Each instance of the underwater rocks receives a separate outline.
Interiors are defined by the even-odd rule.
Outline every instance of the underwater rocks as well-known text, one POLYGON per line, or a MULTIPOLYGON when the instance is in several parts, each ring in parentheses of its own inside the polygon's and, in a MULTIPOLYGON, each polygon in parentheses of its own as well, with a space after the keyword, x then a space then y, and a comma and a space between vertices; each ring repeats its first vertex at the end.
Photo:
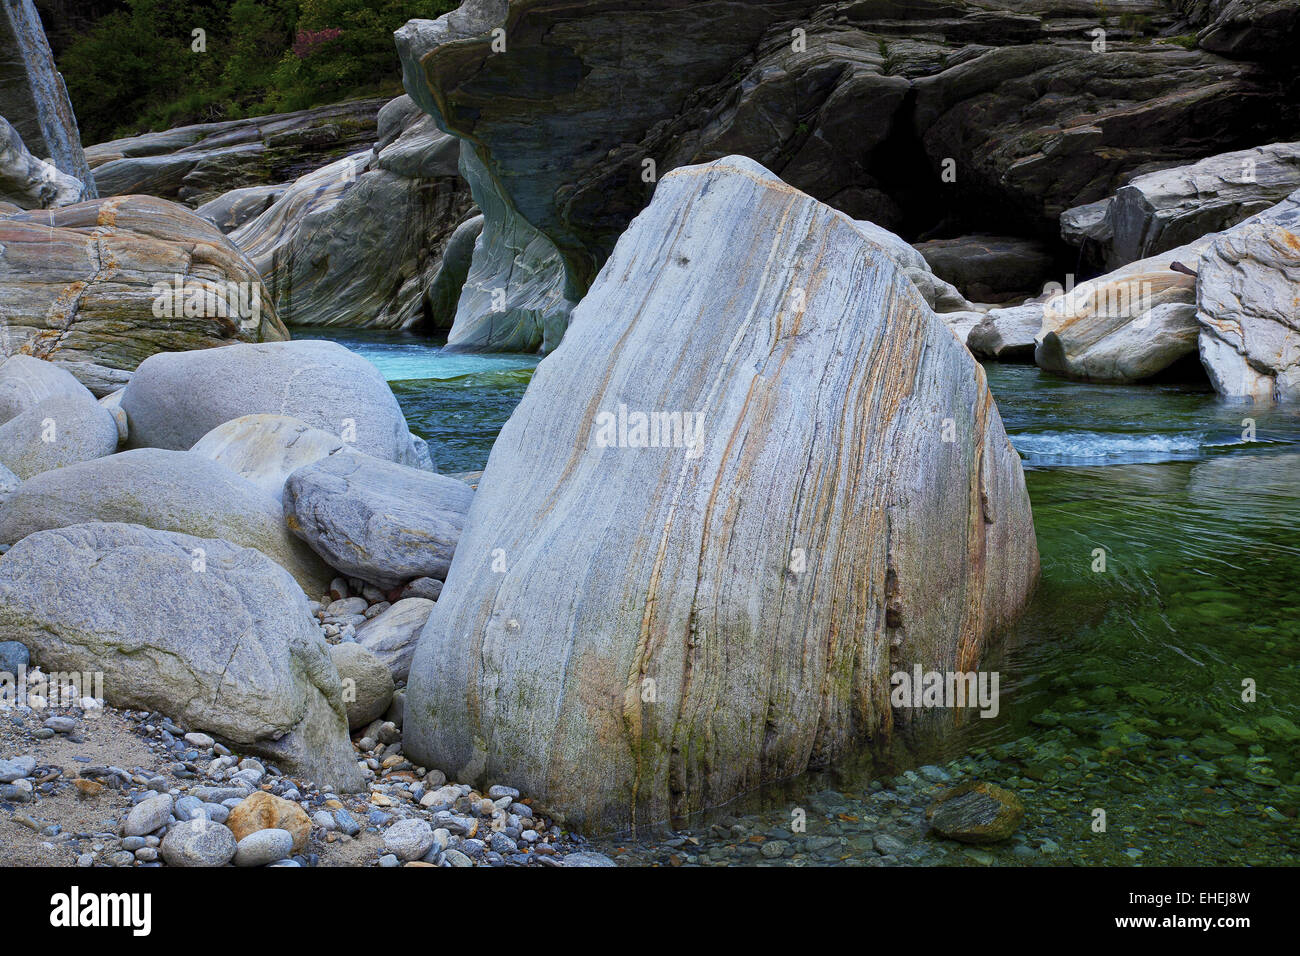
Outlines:
POLYGON ((986 782, 968 782, 951 788, 941 793, 927 811, 927 817, 933 830, 942 836, 965 843, 978 844, 996 843, 1008 839, 1021 823, 1025 810, 1019 798, 1013 792, 986 782))
POLYGON ((411 669, 405 717, 408 753, 465 778, 490 777, 526 789, 585 829, 622 829, 683 815, 836 758, 911 722, 889 706, 890 671, 918 660, 973 669, 987 635, 1016 619, 1037 579, 1038 559, 1021 469, 977 365, 920 297, 894 258, 846 217, 787 186, 751 160, 733 157, 666 175, 575 314, 563 347, 547 358, 498 439, 472 505, 442 594, 431 612, 411 669))

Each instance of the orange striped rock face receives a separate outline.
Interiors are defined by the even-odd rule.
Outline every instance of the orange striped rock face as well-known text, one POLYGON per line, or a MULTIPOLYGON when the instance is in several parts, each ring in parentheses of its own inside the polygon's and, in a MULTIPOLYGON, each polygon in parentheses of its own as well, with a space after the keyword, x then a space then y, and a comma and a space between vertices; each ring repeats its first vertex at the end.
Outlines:
POLYGON ((191 350, 248 341, 275 341, 289 338, 260 279, 250 262, 212 225, 178 204, 147 196, 124 196, 79 203, 52 210, 0 211, 0 316, 6 351, 21 351, 62 364, 82 362, 128 372, 154 352, 191 350))
POLYGON ((945 723, 891 703, 891 676, 911 669, 974 671, 990 636, 1019 615, 1038 577, 1038 556, 1023 475, 977 363, 920 297, 895 259, 852 220, 788 186, 750 159, 732 157, 671 172, 622 238, 578 309, 559 349, 545 360, 497 442, 471 508, 444 589, 423 632, 410 675, 404 746, 413 759, 468 780, 489 779, 519 786, 588 831, 613 831, 682 817, 768 782, 832 763, 873 742, 931 732, 945 723))

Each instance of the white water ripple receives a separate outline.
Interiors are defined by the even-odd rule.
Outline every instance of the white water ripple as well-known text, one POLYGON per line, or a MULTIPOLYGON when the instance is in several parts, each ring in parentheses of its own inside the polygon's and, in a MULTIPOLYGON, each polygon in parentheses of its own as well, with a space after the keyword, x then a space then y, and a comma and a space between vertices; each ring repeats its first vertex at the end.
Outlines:
POLYGON ((1237 438, 1210 435, 1202 432, 1175 434, 1141 434, 1088 431, 1040 431, 1009 435, 1013 445, 1029 464, 1079 464, 1092 465, 1146 463, 1199 458, 1211 450, 1249 443, 1237 438))

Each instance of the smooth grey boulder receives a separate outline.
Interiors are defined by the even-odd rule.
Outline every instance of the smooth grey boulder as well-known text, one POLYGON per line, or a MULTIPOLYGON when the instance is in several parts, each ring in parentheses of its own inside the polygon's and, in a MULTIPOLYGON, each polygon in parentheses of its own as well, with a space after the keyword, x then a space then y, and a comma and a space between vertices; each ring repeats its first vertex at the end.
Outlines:
POLYGON ((357 644, 369 651, 387 666, 394 681, 406 681, 418 640, 434 604, 433 600, 417 597, 408 597, 394 602, 389 608, 358 627, 355 636, 357 644))
POLYGON ((224 866, 233 859, 237 851, 237 842, 232 832, 224 824, 214 823, 202 817, 173 824, 161 842, 160 853, 169 866, 180 867, 213 867, 224 866))
POLYGON ((0 426, 0 462, 22 479, 47 471, 113 454, 119 443, 118 421, 90 395, 57 395, 46 399, 16 416, 0 426))
POLYGON ((229 469, 199 454, 140 448, 60 468, 27 478, 8 498, 0 515, 0 543, 12 544, 37 531, 91 522, 127 522, 159 530, 226 540, 243 547, 255 548, 289 572, 307 592, 321 595, 335 575, 308 547, 288 533, 279 502, 229 469))
POLYGON ((214 734, 240 750, 263 755, 323 786, 353 791, 361 784, 349 739, 339 680, 301 589, 287 573, 259 551, 216 540, 117 523, 78 525, 33 533, 14 545, 0 561, 0 639, 22 639, 43 670, 103 671, 105 698, 113 706, 160 711, 192 729, 214 734))
MULTIPOLYGON (((1109 270, 1168 251, 1229 227, 1273 206, 1300 187, 1300 143, 1290 141, 1219 154, 1185 166, 1164 169, 1138 176, 1116 191, 1105 207, 1105 223, 1094 230, 1105 255, 1109 270)), ((1073 223, 1082 213, 1070 209, 1062 217, 1062 235, 1069 241, 1065 226, 1067 216, 1073 223)))
POLYGON ((142 836, 152 833, 167 824, 174 808, 173 798, 170 794, 164 793, 143 800, 136 804, 129 813, 124 823, 123 835, 128 837, 133 836, 142 836))
POLYGON ((441 596, 430 613, 409 674, 402 747, 409 758, 469 784, 504 783, 560 810, 578 830, 617 831, 683 817, 754 788, 847 757, 871 740, 925 738, 953 715, 892 707, 890 674, 916 665, 949 670, 974 669, 988 637, 1020 614, 1037 580, 1038 556, 1022 470, 976 361, 924 302, 895 259, 843 215, 786 185, 753 161, 733 156, 662 176, 650 205, 627 230, 574 315, 562 346, 545 360, 493 447, 441 596))
POLYGON ((286 830, 278 828, 266 828, 249 834, 238 841, 233 863, 239 867, 264 866, 289 857, 293 848, 293 836, 286 830))
POLYGON ((232 345, 219 348, 154 354, 140 364, 120 401, 131 422, 130 446, 188 450, 213 428, 247 414, 272 414, 293 416, 314 427, 339 436, 348 444, 377 457, 416 466, 419 459, 398 403, 382 375, 371 363, 336 343, 318 340, 296 340, 284 342, 232 345))
POLYGON ((1197 345, 1196 278, 1170 267, 1177 262, 1190 269, 1212 237, 1207 237, 1168 252, 1132 263, 1052 297, 1041 307, 1042 322, 1034 352, 1034 361, 1040 368, 1068 377, 1096 382, 1122 384, 1149 378, 1194 353, 1197 345))
POLYGON ((92 394, 70 373, 58 365, 23 354, 14 354, 0 362, 0 424, 7 422, 22 412, 53 396, 94 398, 92 394))
POLYGON ((37 762, 31 755, 9 759, 0 758, 0 783, 11 783, 29 776, 35 769, 37 762))
POLYGON ((445 578, 474 493, 465 482, 388 462, 349 449, 329 456, 292 473, 284 486, 284 516, 290 530, 314 549, 332 568, 380 587, 390 588, 417 577, 445 578))
POLYGON ((395 688, 393 677, 384 662, 358 643, 343 643, 329 646, 329 654, 339 676, 342 696, 346 709, 349 728, 354 730, 364 727, 384 714, 391 702, 395 688))
POLYGON ((61 172, 56 166, 38 159, 28 151, 16 129, 0 115, 0 202, 9 202, 26 209, 66 205, 80 201, 85 193, 84 183, 72 176, 61 172))
POLYGON ((1259 401, 1300 401, 1300 189, 1281 203, 1215 236, 1197 262, 1195 319, 1199 326, 1197 349, 1215 390, 1226 397, 1259 401))
POLYGON ((412 861, 421 859, 435 843, 434 829, 424 820, 412 818, 396 822, 384 832, 384 848, 404 861, 412 861))
POLYGON ((1044 311, 1043 303, 1029 303, 1015 307, 990 310, 969 331, 965 340, 968 347, 975 356, 1005 361, 1033 361, 1037 337, 1041 330, 1044 311))
POLYGON ((345 443, 335 435, 310 426, 298 419, 283 415, 257 414, 234 419, 216 427, 197 442, 190 450, 222 465, 259 487, 278 502, 282 502, 284 483, 292 471, 346 448, 345 443))

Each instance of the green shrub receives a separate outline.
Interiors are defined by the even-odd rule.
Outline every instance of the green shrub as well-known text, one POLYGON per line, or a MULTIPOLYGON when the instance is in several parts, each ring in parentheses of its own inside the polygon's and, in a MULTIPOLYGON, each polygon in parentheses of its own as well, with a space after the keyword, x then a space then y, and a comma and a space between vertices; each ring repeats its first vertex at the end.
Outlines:
POLYGON ((59 61, 86 143, 148 130, 308 107, 362 95, 400 93, 400 69, 391 33, 411 18, 434 18, 458 6, 456 0, 126 0, 126 9, 106 15, 67 47, 59 61), (205 50, 196 51, 193 30, 204 30, 205 50))

